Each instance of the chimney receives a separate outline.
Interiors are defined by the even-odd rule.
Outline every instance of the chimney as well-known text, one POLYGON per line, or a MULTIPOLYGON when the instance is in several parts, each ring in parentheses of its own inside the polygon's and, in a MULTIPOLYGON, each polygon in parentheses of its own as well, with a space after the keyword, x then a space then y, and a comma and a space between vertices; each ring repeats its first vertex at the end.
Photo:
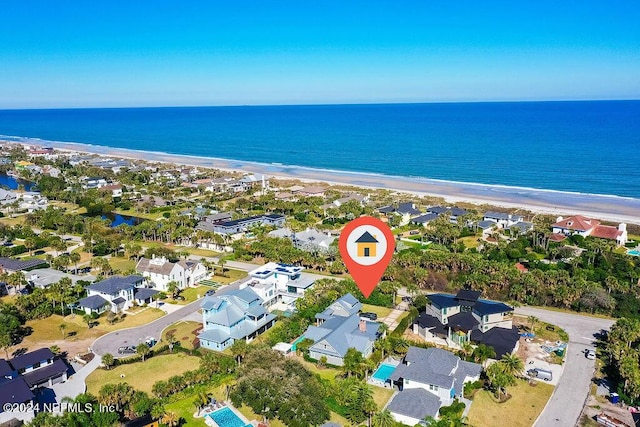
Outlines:
POLYGON ((620 223, 618 226, 618 230, 623 232, 626 231, 626 227, 627 227, 626 223, 620 223))
POLYGON ((365 331, 366 333, 366 320, 362 319, 360 319, 359 322, 359 330, 364 333, 365 331))
POLYGON ((563 218, 562 216, 558 216, 556 220, 556 222, 560 222, 564 219, 563 218))

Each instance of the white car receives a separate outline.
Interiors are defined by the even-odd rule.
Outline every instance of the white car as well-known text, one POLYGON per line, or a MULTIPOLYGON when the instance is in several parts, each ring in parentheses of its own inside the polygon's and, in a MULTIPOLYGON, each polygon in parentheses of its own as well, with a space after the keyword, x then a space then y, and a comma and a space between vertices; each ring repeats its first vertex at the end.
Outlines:
POLYGON ((588 349, 585 351, 585 355, 587 359, 594 360, 596 359, 596 354, 594 350, 588 349))

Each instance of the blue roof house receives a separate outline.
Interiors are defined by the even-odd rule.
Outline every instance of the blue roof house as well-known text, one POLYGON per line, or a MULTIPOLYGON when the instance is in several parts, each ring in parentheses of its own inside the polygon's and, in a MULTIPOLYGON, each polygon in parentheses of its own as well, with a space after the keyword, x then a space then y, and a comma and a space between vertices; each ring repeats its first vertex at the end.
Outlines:
POLYGON ((263 301, 250 287, 231 291, 223 295, 205 297, 201 303, 203 320, 203 330, 199 335, 200 345, 205 348, 217 351, 222 351, 231 346, 235 341, 244 339, 248 342, 271 327, 275 324, 276 316, 267 312, 263 305, 263 301))
POLYGON ((309 327, 303 337, 313 340, 314 344, 309 349, 309 357, 318 360, 323 356, 327 358, 327 363, 341 367, 344 363, 344 357, 350 348, 354 348, 365 357, 371 356, 375 341, 380 337, 380 324, 360 317, 358 313, 363 306, 352 294, 347 294, 337 300, 321 313, 316 314, 318 325, 309 327))

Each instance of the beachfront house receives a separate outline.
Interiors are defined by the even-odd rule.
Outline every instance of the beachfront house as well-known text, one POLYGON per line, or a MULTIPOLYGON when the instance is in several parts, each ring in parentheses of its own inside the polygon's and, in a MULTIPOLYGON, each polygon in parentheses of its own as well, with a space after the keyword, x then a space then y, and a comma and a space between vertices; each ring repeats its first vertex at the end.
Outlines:
POLYGON ((396 421, 409 425, 417 425, 428 416, 437 418, 440 407, 450 405, 455 398, 463 398, 464 384, 479 380, 482 369, 481 365, 464 361, 452 353, 443 349, 410 347, 402 361, 395 369, 390 376, 390 381, 400 390, 389 403, 387 407, 396 421))
POLYGON ((523 217, 519 215, 505 213, 501 212, 491 211, 486 211, 483 216, 483 221, 491 221, 495 223, 498 228, 508 228, 513 225, 519 222, 523 221, 523 217))
POLYGON ((362 305, 352 294, 348 293, 337 300, 321 313, 316 314, 317 325, 308 327, 303 336, 315 342, 309 349, 309 356, 313 359, 319 360, 323 357, 327 358, 327 363, 338 366, 342 366, 348 349, 353 348, 360 352, 365 358, 370 356, 373 351, 374 343, 380 336, 380 324, 360 317, 359 315, 362 305))
POLYGON ((250 288, 229 291, 223 295, 213 296, 206 296, 201 302, 203 330, 198 337, 202 347, 216 351, 222 351, 232 346, 235 341, 240 340, 252 341, 255 337, 272 327, 276 319, 275 315, 267 312, 263 305, 262 299, 250 288))
POLYGON ((480 292, 468 290, 460 290, 456 295, 446 294, 435 294, 427 295, 430 303, 418 317, 412 326, 414 333, 429 341, 457 348, 468 342, 483 343, 493 347, 497 354, 498 358, 503 354, 510 353, 516 349, 519 338, 518 330, 512 324, 513 308, 501 302, 480 299, 480 292))
POLYGON ((416 207, 415 203, 409 202, 404 202, 397 205, 388 205, 377 209, 379 213, 389 217, 396 215, 400 217, 400 225, 404 225, 408 224, 412 217, 420 216, 423 213, 416 207))
POLYGON ((144 276, 152 287, 160 291, 167 292, 168 288, 170 282, 176 282, 179 289, 184 289, 197 285, 199 281, 205 279, 208 273, 206 268, 202 263, 192 260, 181 260, 174 263, 169 261, 164 257, 154 257, 152 259, 141 257, 136 266, 136 271, 144 276))
POLYGON ((570 235, 579 235, 583 237, 593 237, 615 241, 617 246, 623 246, 627 241, 628 236, 627 231, 627 227, 625 223, 620 223, 617 227, 613 226, 603 225, 598 220, 592 219, 579 215, 575 215, 567 218, 558 217, 556 223, 552 224, 552 233, 569 236, 570 235))
POLYGON ((87 286, 87 296, 78 302, 79 306, 88 314, 95 313, 99 314, 110 309, 113 313, 118 313, 129 308, 135 304, 146 304, 150 303, 160 291, 144 287, 145 277, 138 275, 131 275, 126 277, 118 276, 114 276, 87 286))
POLYGON ((250 287, 264 302, 264 307, 269 307, 278 302, 279 302, 283 311, 291 311, 295 309, 295 300, 303 296, 306 291, 312 287, 316 279, 309 275, 303 273, 303 267, 296 266, 280 263, 270 262, 253 270, 248 273, 250 279, 240 285, 241 288, 250 287))

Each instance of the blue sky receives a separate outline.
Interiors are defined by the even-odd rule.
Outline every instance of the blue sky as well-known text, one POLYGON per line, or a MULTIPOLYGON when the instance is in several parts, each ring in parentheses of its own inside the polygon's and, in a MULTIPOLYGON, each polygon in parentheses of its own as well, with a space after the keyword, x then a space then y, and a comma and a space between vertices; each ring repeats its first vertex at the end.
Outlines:
POLYGON ((291 1, 171 2, 162 0, 93 2, 12 0, 4 3, 0 28, 0 108, 31 108, 201 105, 282 104, 580 99, 640 99, 640 1, 627 1, 415 1, 334 1, 312 2, 291 1))

